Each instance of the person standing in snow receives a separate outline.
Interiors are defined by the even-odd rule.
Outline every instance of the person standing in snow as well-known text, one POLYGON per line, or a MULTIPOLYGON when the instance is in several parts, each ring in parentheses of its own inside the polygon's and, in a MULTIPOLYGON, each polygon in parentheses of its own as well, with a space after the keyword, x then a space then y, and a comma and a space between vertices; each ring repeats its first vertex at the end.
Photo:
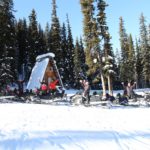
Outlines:
POLYGON ((134 93, 133 89, 135 88, 136 82, 132 83, 133 82, 128 82, 126 86, 126 84, 124 84, 124 81, 122 84, 124 88, 124 95, 127 95, 129 99, 134 97, 134 93))
POLYGON ((88 105, 90 102, 90 85, 88 80, 81 80, 78 82, 80 82, 83 88, 82 101, 83 105, 87 99, 87 101, 88 105))

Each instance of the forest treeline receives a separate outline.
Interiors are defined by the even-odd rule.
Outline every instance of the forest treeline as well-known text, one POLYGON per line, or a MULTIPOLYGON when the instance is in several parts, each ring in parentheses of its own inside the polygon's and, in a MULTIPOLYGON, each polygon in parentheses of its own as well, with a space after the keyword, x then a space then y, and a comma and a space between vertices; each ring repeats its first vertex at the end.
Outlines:
POLYGON ((147 24, 144 15, 139 16, 139 37, 133 40, 132 33, 126 33, 125 22, 122 17, 118 18, 119 22, 118 29, 120 37, 120 48, 113 50, 111 39, 114 35, 110 35, 107 23, 107 16, 105 9, 109 9, 108 5, 105 0, 80 0, 81 10, 83 17, 83 37, 73 37, 71 25, 68 15, 66 13, 66 21, 61 24, 57 12, 57 7, 56 0, 52 0, 52 5, 51 16, 47 15, 50 20, 45 26, 45 29, 43 29, 37 19, 36 11, 33 9, 29 17, 17 20, 15 17, 14 5, 13 0, 0 0, 0 86, 15 82, 19 79, 21 74, 27 83, 37 56, 46 53, 51 52, 55 54, 55 59, 64 84, 72 88, 78 88, 79 84, 79 79, 86 77, 90 80, 92 87, 102 88, 104 92, 108 89, 111 95, 113 89, 121 89, 121 81, 136 81, 138 88, 150 87, 150 24, 147 24))

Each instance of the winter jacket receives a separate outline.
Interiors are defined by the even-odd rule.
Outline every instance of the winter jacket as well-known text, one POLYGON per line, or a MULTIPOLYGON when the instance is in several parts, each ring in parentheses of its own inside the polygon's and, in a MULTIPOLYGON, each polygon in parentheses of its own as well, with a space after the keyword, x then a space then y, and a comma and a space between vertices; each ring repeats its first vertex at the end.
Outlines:
POLYGON ((52 82, 49 84, 49 89, 52 90, 56 90, 56 85, 58 84, 58 80, 56 80, 52 82))
POLYGON ((41 86, 41 90, 44 91, 48 90, 47 89, 47 85, 46 84, 42 84, 41 86))
POLYGON ((89 90, 90 86, 88 81, 84 80, 82 82, 84 90, 89 90))

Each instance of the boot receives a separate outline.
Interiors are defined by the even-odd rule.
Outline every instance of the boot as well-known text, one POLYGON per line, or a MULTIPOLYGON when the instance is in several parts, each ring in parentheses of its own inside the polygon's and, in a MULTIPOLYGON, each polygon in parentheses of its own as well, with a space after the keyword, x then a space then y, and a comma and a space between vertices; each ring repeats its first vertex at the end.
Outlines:
POLYGON ((82 96, 82 104, 85 104, 86 98, 87 97, 82 96))

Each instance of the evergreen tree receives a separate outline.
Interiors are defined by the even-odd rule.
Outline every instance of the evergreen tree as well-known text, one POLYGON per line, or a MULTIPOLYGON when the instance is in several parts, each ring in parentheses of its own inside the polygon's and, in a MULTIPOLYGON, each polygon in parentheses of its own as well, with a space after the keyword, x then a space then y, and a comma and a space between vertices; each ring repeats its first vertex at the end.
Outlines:
POLYGON ((117 49, 116 48, 115 55, 115 67, 114 65, 116 75, 114 79, 114 87, 115 89, 119 89, 122 88, 120 81, 121 81, 120 76, 120 69, 121 59, 121 55, 119 50, 117 49))
POLYGON ((62 52, 63 61, 63 65, 62 63, 63 67, 63 71, 64 70, 62 74, 63 78, 63 84, 64 82, 67 86, 69 83, 69 72, 70 74, 68 67, 68 61, 69 63, 67 55, 68 51, 67 37, 67 33, 65 23, 63 23, 61 31, 61 47, 63 54, 62 52))
POLYGON ((47 52, 46 41, 46 37, 42 28, 41 29, 41 25, 39 23, 38 32, 38 39, 39 37, 38 42, 38 55, 39 55, 43 54, 47 52))
POLYGON ((134 80, 135 82, 135 75, 136 77, 135 70, 135 54, 134 45, 131 33, 128 38, 129 47, 128 56, 128 71, 129 79, 130 81, 134 80))
POLYGON ((112 86, 110 77, 110 73, 112 70, 113 69, 108 68, 105 70, 102 69, 103 67, 102 57, 105 57, 105 61, 107 57, 107 62, 112 63, 109 58, 110 58, 111 55, 113 58, 112 48, 110 42, 110 36, 108 32, 108 28, 106 23, 106 19, 105 8, 107 5, 105 1, 103 0, 98 0, 97 3, 97 12, 96 16, 95 13, 94 0, 90 0, 88 1, 84 0, 80 0, 81 5, 82 7, 82 11, 84 15, 84 31, 85 45, 86 63, 88 64, 89 68, 88 74, 94 76, 95 73, 96 75, 95 71, 100 73, 103 90, 103 95, 107 94, 106 93, 105 80, 104 75, 106 75, 106 73, 109 80, 109 88, 112 92, 111 88, 112 86), (97 58, 98 62, 95 66, 93 60, 95 58, 96 58, 97 58), (103 47, 101 50, 101 46, 103 42, 103 47), (103 53, 102 51, 103 49, 103 53))
POLYGON ((83 15, 84 15, 84 19, 83 21, 84 25, 83 26, 84 36, 85 50, 84 48, 85 54, 85 63, 88 65, 84 65, 83 68, 87 74, 88 77, 93 78, 94 78, 95 73, 97 68, 97 64, 95 65, 93 61, 97 54, 97 52, 99 45, 99 41, 97 33, 97 25, 96 18, 94 18, 94 0, 90 0, 88 1, 84 0, 80 0, 81 7, 83 15))
POLYGON ((54 53, 56 56, 56 60, 59 60, 59 54, 62 54, 60 53, 61 51, 61 47, 60 49, 61 43, 60 45, 61 41, 61 38, 60 33, 61 33, 59 20, 57 16, 56 7, 57 7, 56 4, 56 0, 52 0, 52 4, 53 8, 52 13, 52 19, 51 19, 52 21, 50 30, 51 38, 52 39, 50 45, 51 43, 51 47, 50 51, 54 53))
POLYGON ((29 58, 29 62, 28 67, 30 70, 30 72, 33 67, 35 63, 37 55, 39 55, 39 38, 38 29, 38 25, 37 21, 36 14, 35 10, 33 9, 30 16, 29 17, 29 28, 28 32, 29 42, 29 52, 28 50, 29 58))
POLYGON ((13 1, 11 0, 0 0, 0 84, 6 84, 11 82, 12 81, 16 80, 17 76, 17 68, 16 63, 17 65, 16 58, 16 42, 15 37, 16 39, 15 30, 15 19, 13 13, 13 1))
POLYGON ((130 80, 130 77, 127 71, 128 69, 128 59, 129 49, 128 36, 125 29, 124 24, 123 18, 121 16, 120 19, 120 23, 119 28, 120 40, 121 54, 121 58, 120 73, 120 77, 122 81, 126 81, 130 80))
POLYGON ((61 30, 59 20, 57 16, 56 7, 56 0, 52 0, 52 8, 53 6, 52 13, 52 19, 51 19, 52 21, 50 31, 50 39, 51 37, 50 43, 51 41, 50 46, 50 52, 53 52, 55 55, 55 59, 58 67, 61 73, 62 68, 63 70, 62 65, 62 56, 61 41, 61 30))
POLYGON ((47 52, 49 52, 51 48, 50 47, 51 39, 50 34, 51 36, 50 31, 50 27, 48 23, 47 22, 44 33, 46 44, 46 48, 47 52))
POLYGON ((79 80, 80 77, 81 79, 80 74, 82 72, 81 65, 82 65, 81 58, 81 54, 80 56, 81 52, 80 54, 81 49, 79 48, 81 48, 79 42, 77 38, 76 41, 74 53, 74 67, 75 77, 75 81, 78 87, 79 85, 78 86, 79 80))
POLYGON ((81 64, 85 64, 85 54, 83 42, 82 37, 80 37, 79 45, 80 47, 80 54, 81 64))
POLYGON ((150 23, 148 26, 148 44, 150 47, 150 23))
POLYGON ((28 38, 27 34, 28 36, 28 31, 26 21, 25 19, 21 20, 20 18, 17 24, 17 36, 16 34, 17 39, 18 55, 18 73, 23 75, 23 78, 28 79, 25 76, 27 72, 27 67, 26 69, 28 58, 28 38))
POLYGON ((67 58, 68 64, 67 65, 69 73, 69 77, 70 85, 73 86, 75 80, 74 77, 75 76, 74 71, 74 47, 72 33, 70 24, 68 16, 67 17, 67 36, 68 34, 67 39, 67 49, 68 47, 67 52, 67 58))
POLYGON ((150 66, 150 46, 148 44, 148 34, 146 25, 145 21, 146 23, 145 16, 144 18, 143 14, 141 14, 140 19, 140 41, 141 45, 140 43, 142 54, 142 58, 143 72, 142 70, 143 74, 143 75, 145 83, 145 87, 148 87, 150 83, 150 68, 149 70, 150 66))
POLYGON ((86 72, 88 68, 88 66, 86 64, 86 60, 85 51, 82 38, 80 37, 79 45, 80 49, 79 54, 80 52, 79 57, 79 58, 81 62, 81 73, 85 74, 86 76, 86 72), (86 68, 87 68, 87 69, 86 70, 86 68))
POLYGON ((143 87, 142 86, 142 69, 143 71, 142 62, 142 55, 140 45, 139 46, 140 41, 138 42, 136 38, 136 48, 135 46, 136 50, 136 58, 135 56, 136 60, 136 67, 135 65, 136 72, 135 70, 136 74, 136 84, 137 88, 143 87))
POLYGON ((99 53, 102 60, 102 57, 104 58, 103 61, 101 60, 101 68, 104 68, 101 71, 101 77, 103 88, 104 93, 103 93, 105 96, 105 85, 104 76, 106 76, 107 77, 109 93, 110 94, 112 95, 112 76, 114 73, 114 68, 113 70, 114 64, 114 56, 111 45, 110 40, 111 38, 109 33, 108 28, 106 21, 106 15, 105 10, 107 6, 108 6, 104 0, 98 0, 97 4, 98 12, 97 16, 98 28, 98 33, 101 43, 103 42, 102 52, 99 53))

